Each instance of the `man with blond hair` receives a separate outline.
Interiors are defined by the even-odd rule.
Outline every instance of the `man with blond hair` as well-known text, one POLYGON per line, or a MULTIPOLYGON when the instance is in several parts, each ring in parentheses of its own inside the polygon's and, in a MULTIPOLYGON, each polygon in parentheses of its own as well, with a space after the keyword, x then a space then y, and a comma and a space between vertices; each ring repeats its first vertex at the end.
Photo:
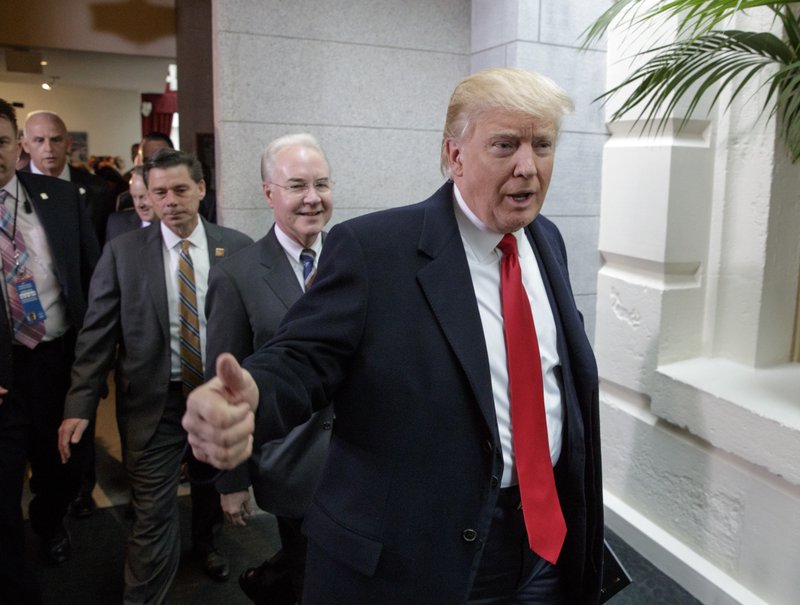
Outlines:
POLYGON ((468 76, 455 88, 448 110, 441 151, 448 182, 422 203, 358 217, 332 228, 314 286, 289 312, 273 340, 240 365, 229 355, 217 359, 217 377, 191 393, 183 421, 196 457, 224 469, 239 462, 256 445, 283 434, 332 400, 336 417, 325 470, 303 524, 308 543, 303 605, 378 603, 384 605, 501 604, 596 605, 600 596, 603 527, 597 368, 570 285, 564 243, 555 225, 540 214, 551 178, 561 119, 573 106, 565 92, 546 77, 521 69, 493 68, 468 76))

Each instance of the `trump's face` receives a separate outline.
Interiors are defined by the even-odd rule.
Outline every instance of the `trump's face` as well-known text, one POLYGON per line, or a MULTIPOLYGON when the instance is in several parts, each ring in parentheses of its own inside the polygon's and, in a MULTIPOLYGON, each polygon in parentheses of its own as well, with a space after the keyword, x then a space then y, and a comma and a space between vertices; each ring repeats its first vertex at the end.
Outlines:
POLYGON ((451 176, 469 208, 491 230, 500 233, 513 232, 531 223, 541 210, 552 174, 557 130, 551 123, 520 113, 501 110, 489 110, 474 116, 467 132, 458 139, 447 139, 446 150, 451 176))

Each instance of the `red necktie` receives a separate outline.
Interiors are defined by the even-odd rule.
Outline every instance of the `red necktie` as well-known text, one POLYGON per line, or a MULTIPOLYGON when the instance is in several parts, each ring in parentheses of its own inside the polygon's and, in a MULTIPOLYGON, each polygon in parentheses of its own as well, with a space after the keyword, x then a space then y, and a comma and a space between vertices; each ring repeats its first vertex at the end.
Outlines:
POLYGON ((557 561, 566 535, 566 527, 556 489, 545 416, 543 382, 538 343, 530 305, 521 277, 516 238, 511 234, 506 234, 498 245, 503 255, 501 266, 501 294, 508 367, 513 443, 524 517, 531 550, 554 565, 557 561))

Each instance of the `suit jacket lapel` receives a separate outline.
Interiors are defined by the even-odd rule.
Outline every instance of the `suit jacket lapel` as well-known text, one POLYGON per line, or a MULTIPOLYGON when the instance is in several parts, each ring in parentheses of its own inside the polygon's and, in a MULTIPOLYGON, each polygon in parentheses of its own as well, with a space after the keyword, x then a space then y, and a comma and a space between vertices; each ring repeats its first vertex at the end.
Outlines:
POLYGON ((275 234, 274 224, 266 236, 259 243, 259 258, 263 270, 262 277, 268 286, 283 303, 288 310, 303 293, 303 291, 282 247, 275 234))
POLYGON ((170 340, 168 301, 163 253, 163 242, 160 224, 157 220, 146 229, 145 240, 141 250, 142 265, 146 280, 156 311, 161 330, 166 342, 170 340))
POLYGON ((420 252, 431 259, 418 273, 418 281, 448 341, 465 372, 488 426, 496 437, 497 427, 489 367, 483 330, 464 249, 453 211, 452 185, 448 183, 443 187, 428 201, 419 246, 420 252))
MULTIPOLYGON (((19 183, 25 190, 31 202, 37 217, 46 235, 55 269, 55 273, 63 287, 67 270, 63 250, 62 230, 64 226, 60 224, 58 212, 53 212, 52 204, 58 202, 48 198, 48 193, 45 189, 38 187, 38 183, 18 174, 19 183)), ((22 204, 18 210, 22 212, 22 204)))

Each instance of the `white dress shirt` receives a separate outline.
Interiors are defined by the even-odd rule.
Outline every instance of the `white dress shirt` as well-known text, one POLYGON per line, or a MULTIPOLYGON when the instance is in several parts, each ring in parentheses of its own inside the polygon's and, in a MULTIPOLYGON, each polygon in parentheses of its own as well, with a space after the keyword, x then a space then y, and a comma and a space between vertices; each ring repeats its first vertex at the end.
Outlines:
MULTIPOLYGON (((171 381, 181 381, 180 344, 180 318, 178 281, 180 252, 183 239, 170 230, 164 223, 160 223, 163 245, 163 254, 169 313, 171 360, 171 381)), ((193 263, 200 330, 201 351, 203 366, 205 368, 206 331, 207 323, 204 311, 210 265, 207 237, 202 220, 198 220, 197 226, 187 239, 190 243, 190 255, 193 263)))
MULTIPOLYGON (((300 244, 283 232, 279 225, 275 223, 275 231, 278 241, 284 250, 288 259, 303 290, 305 291, 305 280, 303 276, 303 264, 300 259, 300 255, 304 249, 300 244)), ((315 252, 314 268, 317 269, 322 250, 322 237, 320 233, 309 248, 315 252)))
MULTIPOLYGON (((16 229, 22 234, 29 257, 25 266, 33 277, 39 298, 46 315, 44 341, 49 341, 63 336, 71 326, 61 288, 55 273, 54 263, 47 236, 35 210, 29 214, 24 211, 24 203, 29 197, 15 174, 4 188, 8 195, 4 204, 11 216, 9 224, 9 237, 13 231, 14 213, 16 209, 16 229)), ((58 200, 43 200, 43 203, 58 203, 58 200)), ((7 297, 6 288, 2 288, 4 297, 7 297)))
MULTIPOLYGON (((503 254, 496 248, 504 234, 490 231, 467 206, 458 188, 454 186, 455 199, 454 208, 459 230, 466 254, 483 328, 490 368, 493 395, 504 464, 501 488, 517 484, 512 435, 506 348, 503 330, 500 277, 500 265, 503 254)), ((523 229, 513 233, 517 240, 523 283, 530 302, 535 324, 540 352, 544 385, 545 409, 551 459, 554 466, 560 455, 562 445, 563 407, 555 369, 560 363, 557 347, 557 332, 552 311, 536 258, 523 229)))

